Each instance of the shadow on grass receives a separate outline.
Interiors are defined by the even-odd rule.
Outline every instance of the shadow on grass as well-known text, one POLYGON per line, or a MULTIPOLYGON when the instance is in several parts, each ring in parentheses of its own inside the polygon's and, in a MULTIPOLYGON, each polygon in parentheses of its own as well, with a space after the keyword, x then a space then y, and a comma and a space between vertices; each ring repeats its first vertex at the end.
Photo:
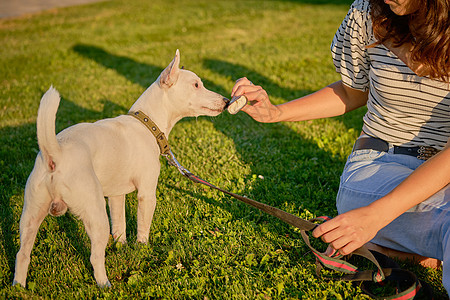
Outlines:
MULTIPOLYGON (((284 204, 292 204, 297 208, 306 208, 314 214, 326 214, 332 216, 336 214, 333 194, 338 188, 338 180, 344 161, 318 148, 315 142, 306 139, 282 123, 274 124, 262 124, 254 121, 243 112, 233 116, 226 113, 220 117, 212 119, 215 128, 233 140, 240 159, 246 164, 251 165, 251 174, 263 174, 265 179, 252 183, 252 189, 243 193, 257 200, 282 209, 284 204)), ((16 251, 15 238, 10 229, 14 226, 11 207, 19 203, 11 203, 10 198, 17 193, 17 186, 24 186, 27 175, 24 170, 31 170, 36 145, 35 123, 17 127, 4 128, 0 130, 0 142, 7 147, 2 149, 2 165, 12 165, 19 161, 25 161, 26 165, 18 171, 12 171, 1 176, 0 187, 10 194, 3 195, 1 206, 3 216, 12 216, 1 220, 1 227, 3 238, 3 245, 7 253, 10 269, 14 270, 14 260, 16 251), (10 135, 22 137, 19 146, 11 141, 10 135), (17 148, 34 150, 17 152, 17 148)), ((130 81, 140 84, 144 88, 148 87, 161 72, 162 68, 138 62, 126 57, 114 55, 98 47, 82 44, 72 47, 75 52, 104 66, 115 70, 130 81)), ((267 89, 270 94, 285 99, 292 99, 314 91, 288 89, 280 86, 266 77, 241 65, 234 64, 218 60, 206 59, 203 65, 220 75, 235 78, 246 76, 256 81, 267 89)), ((214 205, 230 212, 235 219, 246 219, 281 234, 292 233, 290 226, 274 220, 273 218, 233 199, 232 202, 219 202, 189 190, 185 190, 166 184, 166 188, 174 188, 193 197, 214 205)), ((100 119, 125 113, 127 109, 105 100, 103 112, 87 110, 63 98, 59 112, 61 116, 57 118, 57 128, 64 128, 83 121, 100 119)), ((80 253, 87 269, 91 269, 89 258, 89 249, 85 246, 84 237, 75 221, 70 215, 56 220, 65 230, 70 241, 76 251, 80 253)), ((132 237, 136 235, 136 214, 130 214, 129 201, 127 201, 127 235, 132 237)), ((352 118, 339 119, 348 127, 359 129, 360 125, 361 112, 354 112, 352 118)), ((225 88, 204 78, 205 86, 225 95, 229 93, 225 88)), ((238 177, 232 184, 239 181, 238 177)))
MULTIPOLYGON (((264 174, 266 180, 252 184, 253 189, 250 196, 257 200, 277 207, 286 202, 308 209, 315 213, 335 215, 334 199, 321 199, 321 190, 331 189, 336 190, 339 170, 343 162, 325 151, 319 150, 313 142, 306 140, 284 124, 263 124, 257 123, 243 113, 233 116, 226 114, 211 120, 216 129, 233 139, 241 160, 252 165, 252 174, 264 174), (320 179, 311 174, 323 174, 320 179), (294 194, 291 190, 293 187, 298 188, 294 194), (323 205, 324 200, 329 201, 329 205, 323 205), (304 195, 299 200, 296 195, 304 195)), ((37 149, 35 124, 26 124, 22 126, 5 128, 0 131, 0 142, 6 146, 2 148, 2 162, 7 166, 19 161, 27 162, 18 174, 17 168, 10 168, 12 173, 3 173, 1 185, 4 190, 12 192, 3 196, 2 204, 3 215, 12 217, 2 219, 1 226, 4 247, 7 254, 10 269, 14 270, 14 261, 17 250, 15 234, 10 230, 15 222, 11 207, 20 203, 11 203, 10 198, 14 195, 21 194, 14 191, 19 186, 23 187, 31 169, 37 149), (13 142, 8 138, 12 135, 20 138, 20 144, 13 142), (20 152, 15 150, 24 149, 20 152)), ((159 76, 162 68, 138 62, 129 58, 112 54, 98 47, 84 44, 73 46, 73 51, 106 67, 115 70, 129 80, 146 88, 159 76)), ((56 123, 57 131, 83 121, 92 121, 125 113, 129 109, 105 100, 103 111, 96 111, 83 108, 62 96, 56 123)), ((245 75, 253 78, 275 95, 284 99, 297 97, 312 92, 304 90, 290 90, 276 84, 260 74, 242 66, 211 59, 203 61, 205 66, 221 75, 236 78, 245 75)), ((82 259, 87 269, 91 269, 89 258, 89 249, 86 248, 85 237, 79 229, 79 224, 69 215, 55 220, 65 230, 69 240, 75 250, 82 254, 82 259)), ((262 214, 253 208, 233 201, 229 206, 225 203, 222 208, 230 211, 236 219, 249 218, 253 222, 267 222, 276 232, 289 230, 287 225, 272 222, 273 218, 262 214)), ((130 213, 130 204, 127 200, 127 235, 132 238, 136 235, 136 216, 130 213)), ((205 86, 224 95, 230 93, 223 88, 204 77, 205 86)), ((218 205, 216 201, 200 197, 205 201, 218 205)))
POLYGON ((101 48, 95 46, 83 44, 78 44, 73 47, 73 51, 88 59, 92 60, 103 66, 114 70, 132 82, 136 83, 145 88, 149 87, 161 73, 163 69, 159 67, 141 63, 127 57, 114 55, 101 48))
MULTIPOLYGON (((273 188, 267 190, 265 181, 257 181, 252 191, 260 198, 276 204, 288 199, 300 206, 312 211, 313 213, 335 215, 334 199, 321 199, 319 190, 333 190, 337 192, 340 173, 345 161, 336 157, 325 151, 319 149, 315 142, 305 139, 282 123, 270 124, 257 123, 244 113, 231 116, 225 113, 226 117, 213 119, 216 128, 234 140, 236 148, 242 160, 252 164, 252 174, 263 174, 265 178, 272 181, 273 188), (302 199, 293 199, 292 194, 303 195, 302 199), (289 187, 295 187, 297 191, 288 190, 289 187), (323 205, 325 200, 330 200, 327 205, 323 205), (304 184, 308 181, 312 184, 304 184)), ((204 59, 204 66, 220 75, 235 79, 245 76, 264 87, 269 95, 288 100, 294 99, 309 94, 315 91, 285 88, 279 85, 263 75, 241 65, 213 59, 204 59)), ((362 124, 362 110, 357 110, 346 115, 335 119, 341 122, 348 128, 352 128, 357 132, 361 130, 362 124)))
MULTIPOLYGON (((284 124, 259 124, 243 113, 233 116, 226 114, 210 120, 217 129, 234 140, 235 145, 241 159, 247 164, 251 164, 253 174, 264 174, 275 188, 268 189, 265 182, 256 183, 253 187, 253 194, 262 201, 275 206, 286 201, 290 201, 316 212, 335 214, 334 199, 320 199, 317 190, 324 189, 330 189, 337 190, 338 178, 343 161, 317 148, 316 144, 303 138, 284 124), (292 192, 286 189, 296 185, 298 189, 295 194, 303 193, 308 198, 300 204, 298 200, 292 199, 292 192), (329 209, 324 212, 323 201, 330 201, 329 209), (313 170, 312 174, 324 174, 319 178, 309 175, 308 168, 313 170), (303 185, 310 181, 312 185, 303 185), (320 186, 317 189, 312 186, 320 186), (260 153, 264 153, 262 158, 260 153)), ((93 45, 80 44, 73 47, 75 52, 104 66, 115 70, 129 80, 140 85, 145 88, 158 76, 162 69, 154 66, 137 62, 129 58, 113 54, 93 45), (143 79, 139 74, 146 74, 147 79, 143 79)), ((208 59, 203 62, 206 67, 222 75, 237 78, 245 75, 255 80, 273 94, 284 99, 291 99, 313 92, 305 90, 291 90, 278 85, 264 76, 242 66, 218 60, 208 59)), ((206 78, 202 78, 206 87, 226 96, 230 93, 224 87, 215 84, 206 78)), ((240 211, 233 211, 237 218, 243 217, 240 211)), ((191 119, 186 119, 181 122, 189 122, 191 119)))
MULTIPOLYGON (((0 189, 2 193, 0 200, 0 214, 2 217, 0 221, 0 227, 3 247, 6 255, 11 273, 10 278, 10 282, 12 282, 15 262, 15 256, 18 250, 17 238, 18 216, 13 212, 19 210, 18 207, 22 207, 23 198, 18 199, 15 195, 23 195, 24 188, 31 169, 32 169, 38 149, 36 134, 36 123, 32 123, 19 126, 3 127, 0 131, 0 143, 2 146, 0 149, 0 165, 2 168, 0 175, 0 189)), ((99 100, 104 103, 103 111, 95 111, 86 109, 67 99, 62 95, 56 123, 57 131, 77 123, 104 118, 127 112, 127 109, 107 100, 99 100)), ((90 269, 89 255, 86 248, 82 238, 79 233, 76 222, 71 216, 64 216, 60 218, 56 218, 56 222, 66 229, 66 233, 70 240, 70 242, 79 253, 83 253, 84 264, 90 269)), ((41 91, 42 95, 46 91, 41 91)))
MULTIPOLYGON (((301 207, 306 208, 316 214, 335 215, 334 202, 324 190, 337 190, 338 178, 343 161, 318 148, 314 142, 307 140, 283 124, 259 124, 243 113, 233 116, 226 113, 220 117, 211 119, 215 128, 233 140, 239 156, 244 163, 252 165, 252 174, 263 174, 266 179, 252 184, 252 191, 246 194, 259 201, 281 208, 284 203, 292 203, 296 208, 301 207), (328 205, 324 205, 322 201, 328 201, 328 205)), ((18 161, 27 162, 18 174, 17 168, 10 168, 12 173, 3 175, 1 184, 3 189, 11 192, 2 199, 3 215, 12 215, 12 208, 20 203, 11 203, 10 197, 21 193, 13 192, 19 186, 24 186, 28 173, 32 166, 37 149, 35 124, 27 124, 19 127, 2 128, 0 132, 0 142, 8 148, 2 148, 2 159, 8 167, 18 161), (10 135, 15 135, 14 142, 9 139, 10 135), (20 136, 20 145, 15 143, 20 136), (8 182, 7 177, 15 179, 8 182), (24 151, 17 152, 18 147, 24 151)), ((138 62, 129 58, 112 54, 98 47, 80 44, 73 47, 73 51, 104 66, 115 70, 129 80, 146 88, 159 76, 162 68, 138 62)), ((62 96, 57 118, 57 131, 77 123, 96 120, 125 113, 128 109, 105 100, 103 111, 95 111, 83 108, 62 96)), ((313 91, 285 89, 258 73, 241 66, 217 60, 204 60, 205 66, 221 75, 236 78, 245 75, 253 78, 275 95, 286 99, 300 96, 313 91)), ((235 219, 245 219, 266 226, 279 233, 291 232, 289 226, 278 222, 274 222, 272 217, 261 213, 253 208, 233 200, 229 206, 229 202, 220 203, 191 193, 191 196, 202 199, 229 211, 235 219)), ((90 249, 86 247, 85 236, 79 229, 79 223, 70 215, 55 220, 65 231, 69 241, 75 250, 80 253, 86 269, 92 270, 89 260, 90 249)), ((3 238, 3 245, 6 250, 12 278, 14 267, 15 255, 17 251, 16 236, 9 230, 13 227, 14 217, 2 219, 1 227, 3 238)), ((129 213, 131 204, 127 200, 127 236, 132 237, 136 236, 136 215, 129 213)), ((222 94, 230 94, 224 88, 204 78, 205 86, 222 94)))
MULTIPOLYGON (((287 100, 295 99, 316 91, 291 89, 279 85, 261 74, 242 65, 232 63, 215 59, 205 59, 203 65, 213 71, 223 76, 232 78, 236 80, 244 76, 264 87, 265 90, 268 91, 269 97, 273 96, 287 100)), ((344 118, 344 116, 335 117, 335 119, 343 123, 348 128, 352 128, 357 132, 361 130, 362 126, 362 116, 366 108, 362 108, 355 111, 347 113, 344 118)), ((225 91, 221 86, 216 86, 217 92, 225 94, 230 93, 230 91, 225 91)))
MULTIPOLYGON (((303 96, 312 92, 308 90, 296 90, 280 86, 266 77, 255 71, 247 68, 245 66, 215 59, 205 59, 203 62, 203 66, 221 75, 226 77, 230 77, 236 80, 244 76, 250 79, 254 82, 263 87, 267 90, 270 96, 275 96, 284 99, 294 99, 303 96)), ((222 89, 216 92, 221 92, 228 95, 231 91, 226 91, 222 89)))

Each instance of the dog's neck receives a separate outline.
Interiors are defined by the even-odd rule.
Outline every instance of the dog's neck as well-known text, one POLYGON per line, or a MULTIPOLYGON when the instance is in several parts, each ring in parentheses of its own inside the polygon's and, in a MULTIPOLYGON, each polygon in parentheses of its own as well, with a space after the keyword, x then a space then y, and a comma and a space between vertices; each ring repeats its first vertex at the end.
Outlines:
POLYGON ((155 82, 143 93, 133 105, 130 110, 134 112, 140 110, 146 114, 159 128, 165 135, 168 138, 171 131, 173 127, 183 116, 174 109, 170 107, 167 107, 171 104, 166 92, 159 87, 157 82, 155 82))

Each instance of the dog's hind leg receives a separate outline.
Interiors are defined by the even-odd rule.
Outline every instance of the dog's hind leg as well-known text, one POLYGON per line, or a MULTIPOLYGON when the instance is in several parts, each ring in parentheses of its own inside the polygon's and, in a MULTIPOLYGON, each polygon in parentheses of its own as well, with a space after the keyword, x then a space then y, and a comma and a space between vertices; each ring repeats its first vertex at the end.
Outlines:
POLYGON ((24 205, 20 221, 20 248, 16 256, 15 271, 13 285, 19 284, 25 287, 26 285, 27 272, 30 261, 30 256, 36 237, 39 228, 43 220, 47 216, 51 201, 51 198, 47 190, 43 184, 33 184, 33 179, 31 175, 26 187, 24 199, 24 205))
POLYGON ((126 242, 126 227, 125 204, 125 195, 121 195, 117 196, 112 196, 108 197, 108 202, 110 210, 111 220, 112 234, 114 239, 119 242, 124 243, 126 242))
POLYGON ((106 208, 106 204, 101 185, 92 169, 89 174, 88 166, 82 168, 79 174, 72 175, 79 179, 78 181, 71 180, 71 192, 66 195, 62 195, 71 211, 73 213, 81 219, 84 225, 86 232, 90 239, 91 245, 91 250, 90 261, 93 267, 95 279, 99 287, 110 287, 111 285, 107 277, 105 266, 105 250, 108 242, 110 230, 109 222, 106 208))
POLYGON ((84 210, 80 215, 81 218, 85 226, 86 231, 91 241, 91 252, 90 259, 94 272, 94 276, 99 287, 110 287, 111 285, 107 277, 105 266, 105 251, 109 237, 109 223, 106 208, 106 204, 103 195, 100 193, 96 193, 96 195, 92 195, 87 199, 86 203, 89 203, 89 207, 84 210))

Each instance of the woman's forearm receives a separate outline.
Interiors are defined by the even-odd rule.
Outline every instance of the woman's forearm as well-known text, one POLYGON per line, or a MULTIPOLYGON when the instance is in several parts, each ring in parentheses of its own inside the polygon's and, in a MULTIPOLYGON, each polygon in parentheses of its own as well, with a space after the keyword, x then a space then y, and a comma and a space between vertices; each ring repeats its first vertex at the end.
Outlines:
POLYGON ((390 193, 369 205, 370 209, 378 213, 383 227, 412 207, 424 201, 450 183, 450 148, 448 147, 416 169, 413 173, 394 189, 390 193))
POLYGON ((277 106, 280 111, 279 118, 275 121, 300 121, 338 116, 362 106, 366 104, 368 96, 368 93, 353 89, 346 86, 340 81, 338 81, 316 92, 298 99, 293 100, 289 102, 278 105, 277 106))

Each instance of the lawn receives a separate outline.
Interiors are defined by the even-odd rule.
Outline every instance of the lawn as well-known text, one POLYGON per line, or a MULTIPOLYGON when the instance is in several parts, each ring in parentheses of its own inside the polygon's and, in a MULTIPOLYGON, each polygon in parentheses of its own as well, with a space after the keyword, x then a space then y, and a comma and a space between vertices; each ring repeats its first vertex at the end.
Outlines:
MULTIPOLYGON (((57 218, 48 216, 41 225, 32 253, 26 288, 11 287, 16 253, 19 248, 19 221, 22 209, 24 187, 38 151, 36 136, 36 116, 40 98, 51 84, 58 89, 62 97, 57 117, 57 131, 80 122, 89 122, 126 113, 132 104, 172 59, 177 48, 181 53, 181 64, 201 77, 206 87, 228 97, 235 80, 245 75, 266 89, 274 103, 281 103, 313 92, 339 79, 332 65, 329 46, 335 32, 351 4, 351 0, 246 1, 230 0, 164 0, 115 0, 82 6, 51 10, 30 16, 0 20, 0 277, 0 298, 106 298, 287 299, 366 299, 360 288, 349 283, 323 280, 315 275, 315 259, 302 240, 298 231, 276 219, 220 193, 188 181, 162 159, 162 168, 157 191, 157 206, 148 245, 136 244, 136 193, 128 194, 126 206, 128 245, 115 244, 111 239, 106 250, 106 269, 113 288, 98 289, 89 260, 90 242, 80 221, 69 213, 57 218)), ((361 119, 366 109, 360 109, 343 117, 294 123, 259 124, 243 113, 184 119, 175 126, 168 140, 179 161, 188 169, 218 186, 279 208, 303 218, 325 215, 336 216, 335 202, 340 172, 362 125, 361 119)), ((410 264, 401 264, 432 285, 438 294, 446 295, 441 283, 442 272, 423 268, 410 264)))

